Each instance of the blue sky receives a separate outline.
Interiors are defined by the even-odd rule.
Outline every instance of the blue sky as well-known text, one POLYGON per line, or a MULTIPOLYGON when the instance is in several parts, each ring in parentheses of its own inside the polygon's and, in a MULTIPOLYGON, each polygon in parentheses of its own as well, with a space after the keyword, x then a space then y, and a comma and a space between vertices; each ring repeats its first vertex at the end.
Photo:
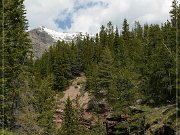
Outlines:
POLYGON ((94 1, 94 2, 92 1, 85 3, 82 4, 78 1, 77 0, 74 6, 72 11, 71 12, 65 9, 65 10, 60 13, 64 15, 62 16, 66 16, 63 18, 59 18, 55 19, 55 23, 56 23, 58 27, 64 30, 72 28, 71 27, 72 22, 73 24, 73 14, 79 12, 81 10, 85 10, 90 9, 97 6, 104 7, 104 8, 108 6, 108 3, 107 3, 100 1, 94 1))
POLYGON ((64 18, 58 18, 54 20, 55 24, 60 28, 64 30, 66 29, 70 29, 71 27, 72 22, 73 24, 72 20, 73 22, 72 17, 72 13, 70 13, 66 10, 65 9, 62 13, 64 16, 64 18))
POLYGON ((29 29, 37 28, 42 25, 48 28, 53 29, 57 31, 74 32, 87 32, 92 34, 97 33, 101 25, 106 25, 107 21, 112 21, 114 25, 117 25, 120 29, 124 18, 128 18, 127 19, 129 23, 132 27, 135 21, 140 21, 141 24, 148 23, 156 23, 160 24, 168 19, 169 19, 169 13, 172 0, 65 0, 25 0, 25 6, 27 10, 27 18, 29 21, 29 29))
POLYGON ((72 20, 71 16, 67 16, 66 18, 62 20, 60 19, 56 19, 55 22, 59 28, 64 29, 62 30, 69 29, 71 28, 72 20))

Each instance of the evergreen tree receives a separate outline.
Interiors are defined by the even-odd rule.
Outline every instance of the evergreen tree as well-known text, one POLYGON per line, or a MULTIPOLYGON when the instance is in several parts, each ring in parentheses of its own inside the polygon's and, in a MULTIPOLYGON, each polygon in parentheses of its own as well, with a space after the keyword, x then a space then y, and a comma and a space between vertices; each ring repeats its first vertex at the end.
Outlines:
POLYGON ((56 56, 58 57, 55 57, 55 62, 53 68, 53 72, 54 78, 53 83, 54 81, 54 90, 58 90, 62 91, 68 84, 68 80, 65 75, 66 69, 66 68, 62 60, 64 58, 60 57, 56 56))
POLYGON ((174 95, 172 91, 176 90, 175 89, 175 81, 174 83, 175 77, 175 63, 174 59, 168 49, 163 43, 162 31, 161 30, 158 25, 154 25, 154 26, 151 25, 149 29, 149 40, 148 51, 146 54, 147 65, 146 68, 146 79, 145 84, 146 96, 149 97, 148 95, 151 93, 150 99, 151 98, 153 98, 158 104, 169 101, 174 102, 172 99, 173 99, 174 95))
POLYGON ((143 36, 143 29, 139 22, 135 22, 135 35, 137 39, 141 40, 143 36))
POLYGON ((115 54, 116 54, 120 53, 118 51, 120 48, 119 36, 119 32, 117 26, 116 28, 114 40, 114 48, 115 54))
POLYGON ((65 135, 74 135, 75 133, 75 123, 74 119, 75 113, 73 108, 72 103, 69 97, 68 97, 66 101, 64 112, 64 121, 63 125, 62 130, 61 132, 65 135))
POLYGON ((45 134, 47 133, 50 134, 54 134, 55 132, 55 125, 52 117, 55 109, 54 107, 55 105, 55 92, 52 90, 53 84, 52 80, 53 82, 52 76, 48 76, 48 77, 42 80, 40 84, 37 84, 34 96, 34 106, 35 108, 37 113, 39 114, 37 120, 38 123, 37 124, 41 129, 42 130, 41 132, 45 134))
POLYGON ((117 27, 116 26, 115 37, 114 35, 113 46, 113 55, 115 59, 116 65, 120 66, 121 65, 122 65, 124 57, 123 59, 123 43, 121 39, 120 38, 119 32, 117 27))
POLYGON ((122 38, 123 36, 124 41, 126 41, 130 40, 130 34, 129 29, 129 25, 127 21, 127 19, 124 19, 124 20, 122 28, 123 29, 122 34, 122 38))
POLYGON ((100 29, 101 29, 99 35, 100 39, 100 43, 102 47, 108 46, 107 45, 107 34, 105 30, 105 27, 102 25, 100 29))
POLYGON ((72 63, 70 59, 71 57, 70 58, 70 53, 69 46, 63 42, 58 42, 56 47, 57 49, 55 53, 53 67, 54 84, 54 90, 60 90, 60 91, 64 89, 68 84, 68 79, 71 79, 72 78, 71 67, 71 63, 72 63))
POLYGON ((107 23, 106 34, 107 32, 107 43, 111 51, 112 50, 113 50, 114 34, 114 28, 111 21, 107 23))
MULTIPOLYGON (((177 0, 173 0, 172 4, 171 8, 172 6, 171 12, 170 10, 171 24, 172 26, 170 36, 172 37, 169 37, 173 40, 172 41, 170 46, 172 51, 175 52, 176 52, 176 45, 175 47, 176 43, 176 21, 178 21, 178 4, 177 0)), ((178 25, 178 22, 177 23, 178 25)))
POLYGON ((174 27, 176 27, 176 20, 178 16, 177 11, 178 13, 178 4, 177 0, 173 0, 172 3, 172 7, 171 5, 172 8, 170 12, 170 15, 173 28, 174 27))
POLYGON ((111 52, 107 46, 103 51, 101 57, 101 59, 98 65, 97 74, 97 88, 95 93, 97 98, 101 98, 104 96, 99 93, 105 93, 103 94, 108 95, 110 86, 112 82, 113 74, 113 68, 114 68, 113 66, 114 62, 111 52))
POLYGON ((1 108, 3 108, 0 115, 1 119, 1 126, 7 128, 15 128, 16 122, 15 116, 15 112, 19 109, 20 105, 20 93, 24 93, 19 88, 25 84, 25 79, 27 75, 31 72, 30 70, 32 66, 31 55, 30 48, 31 50, 30 40, 29 42, 28 36, 26 32, 27 28, 27 21, 25 15, 25 9, 23 4, 24 0, 15 0, 17 1, 6 0, 2 6, 2 0, 0 10, 1 10, 1 16, 3 12, 4 10, 4 15, 3 13, 4 18, 1 17, 1 23, 3 19, 3 21, 3 22, 0 29, 3 31, 3 35, 1 35, 1 43, 3 43, 3 49, 1 46, 1 55, 2 61, 5 63, 1 64, 1 78, 4 77, 1 80, 1 84, 3 84, 3 88, 1 87, 4 90, 1 90, 1 97, 5 99, 3 105, 1 100, 1 108), (4 117, 3 119, 1 118, 4 117))
POLYGON ((71 69, 72 75, 75 76, 79 75, 82 71, 82 64, 79 57, 78 49, 77 45, 74 44, 74 42, 72 42, 71 49, 71 66, 72 64, 71 69))

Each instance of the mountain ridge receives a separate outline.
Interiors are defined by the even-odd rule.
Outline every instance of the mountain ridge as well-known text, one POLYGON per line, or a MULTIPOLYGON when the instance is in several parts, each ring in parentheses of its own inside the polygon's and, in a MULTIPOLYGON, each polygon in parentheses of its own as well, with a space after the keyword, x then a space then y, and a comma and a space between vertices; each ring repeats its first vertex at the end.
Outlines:
POLYGON ((86 33, 80 32, 60 32, 47 28, 43 26, 39 26, 41 27, 37 28, 41 31, 45 31, 47 33, 56 41, 59 41, 57 40, 62 41, 67 41, 67 42, 72 40, 77 37, 79 37, 83 38, 87 36, 92 37, 94 37, 94 35, 86 33))
POLYGON ((75 41, 78 39, 76 38, 82 39, 88 36, 93 38, 95 35, 79 32, 72 33, 66 32, 60 32, 47 28, 43 26, 40 26, 40 27, 33 29, 29 31, 28 30, 29 37, 32 43, 33 49, 34 59, 36 59, 40 58, 45 51, 49 49, 49 47, 54 45, 57 41, 61 41, 70 42, 75 41))

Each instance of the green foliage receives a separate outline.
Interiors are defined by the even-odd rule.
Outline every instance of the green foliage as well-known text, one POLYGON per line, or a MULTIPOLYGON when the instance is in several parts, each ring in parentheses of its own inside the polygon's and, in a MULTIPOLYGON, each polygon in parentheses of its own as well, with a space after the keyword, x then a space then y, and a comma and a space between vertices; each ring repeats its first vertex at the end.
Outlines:
POLYGON ((52 91, 53 84, 52 83, 52 78, 53 77, 49 76, 40 82, 42 83, 36 89, 34 96, 34 107, 35 107, 38 114, 38 119, 37 117, 38 124, 37 122, 38 126, 42 129, 42 132, 46 133, 51 134, 55 133, 55 124, 52 117, 55 109, 55 93, 56 92, 52 91))
POLYGON ((0 132, 1 135, 18 135, 14 133, 3 129, 1 129, 0 132))
POLYGON ((53 89, 57 91, 61 91, 65 89, 68 85, 69 84, 69 80, 73 78, 75 75, 79 75, 82 71, 82 66, 78 52, 78 50, 77 45, 76 47, 72 41, 71 45, 70 45, 64 42, 58 42, 56 46, 55 47, 51 47, 49 51, 44 54, 43 55, 41 59, 35 62, 34 71, 36 75, 36 81, 39 81, 44 78, 51 74, 53 75, 53 89))
POLYGON ((139 76, 133 72, 127 69, 121 69, 120 71, 116 72, 116 74, 113 80, 113 82, 111 86, 110 93, 110 98, 109 100, 111 105, 113 109, 125 114, 128 113, 129 113, 129 106, 134 103, 137 99, 142 98, 142 94, 138 89, 137 83, 139 76))
POLYGON ((123 29, 122 34, 124 41, 126 42, 130 40, 130 36, 129 25, 127 21, 127 19, 124 19, 123 25, 122 28, 123 29))
POLYGON ((23 93, 27 93, 23 86, 30 86, 32 80, 27 80, 27 78, 31 78, 32 59, 31 54, 31 50, 30 52, 31 47, 30 40, 29 42, 27 31, 26 33, 27 27, 27 21, 25 18, 25 9, 23 4, 24 0, 15 0, 17 1, 6 0, 3 5, 2 1, 1 0, 0 10, 1 14, 0 19, 1 24, 0 26, 1 32, 0 41, 1 45, 0 50, 0 57, 2 61, 1 60, 0 67, 0 73, 1 78, 0 81, 1 85, 0 96, 1 97, 0 104, 1 107, 0 118, 1 127, 14 129, 17 125, 16 124, 17 119, 16 118, 16 112, 19 112, 22 108, 21 103, 22 105, 22 102, 21 97, 23 93))
POLYGON ((146 48, 148 49, 145 54, 146 56, 146 68, 142 69, 145 71, 143 71, 145 75, 143 76, 144 78, 144 82, 143 87, 142 87, 147 95, 147 98, 150 93, 151 93, 150 99, 151 97, 159 103, 167 102, 167 100, 173 100, 175 97, 175 61, 172 53, 170 52, 169 51, 167 47, 163 42, 162 36, 162 32, 158 25, 154 25, 156 26, 150 26, 149 31, 149 46, 146 48), (154 33, 159 34, 158 38, 156 37, 154 33))
POLYGON ((97 88, 95 94, 98 99, 98 95, 101 99, 102 98, 104 97, 100 95, 100 93, 104 93, 106 96, 109 92, 109 89, 112 82, 113 72, 113 60, 110 50, 107 48, 105 48, 100 58, 101 59, 99 63, 98 62, 97 77, 97 88))
POLYGON ((104 125, 99 125, 101 124, 98 125, 91 130, 85 131, 80 134, 81 135, 102 135, 106 134, 105 127, 102 126, 104 125))
POLYGON ((66 135, 74 135, 76 130, 75 123, 76 125, 75 118, 75 110, 73 109, 72 102, 68 96, 68 100, 67 98, 64 111, 64 119, 62 128, 60 132, 61 134, 66 135))
POLYGON ((170 12, 170 15, 173 28, 174 27, 176 27, 176 20, 178 16, 177 17, 178 13, 177 15, 178 7, 178 1, 177 0, 173 0, 172 3, 172 7, 171 5, 172 8, 170 12))

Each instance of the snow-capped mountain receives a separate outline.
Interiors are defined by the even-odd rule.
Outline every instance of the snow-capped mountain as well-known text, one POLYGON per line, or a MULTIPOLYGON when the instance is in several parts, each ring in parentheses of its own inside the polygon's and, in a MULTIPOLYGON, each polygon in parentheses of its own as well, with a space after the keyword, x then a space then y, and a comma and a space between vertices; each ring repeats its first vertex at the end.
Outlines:
POLYGON ((61 41, 70 42, 73 41, 71 40, 76 41, 77 37, 81 39, 82 39, 87 36, 91 37, 95 37, 94 35, 90 35, 86 33, 79 32, 73 33, 62 32, 58 32, 54 30, 49 29, 43 26, 41 26, 37 28, 29 31, 29 36, 32 42, 33 48, 33 52, 35 57, 34 58, 36 59, 41 57, 45 50, 48 50, 49 47, 55 44, 58 40, 61 41))
POLYGON ((57 40, 61 41, 65 40, 63 41, 69 41, 73 40, 78 37, 83 38, 87 36, 94 37, 94 35, 90 35, 86 33, 78 32, 74 33, 60 32, 55 31, 47 28, 43 26, 40 26, 39 29, 39 31, 43 32, 43 31, 47 33, 56 41, 59 41, 57 40))

